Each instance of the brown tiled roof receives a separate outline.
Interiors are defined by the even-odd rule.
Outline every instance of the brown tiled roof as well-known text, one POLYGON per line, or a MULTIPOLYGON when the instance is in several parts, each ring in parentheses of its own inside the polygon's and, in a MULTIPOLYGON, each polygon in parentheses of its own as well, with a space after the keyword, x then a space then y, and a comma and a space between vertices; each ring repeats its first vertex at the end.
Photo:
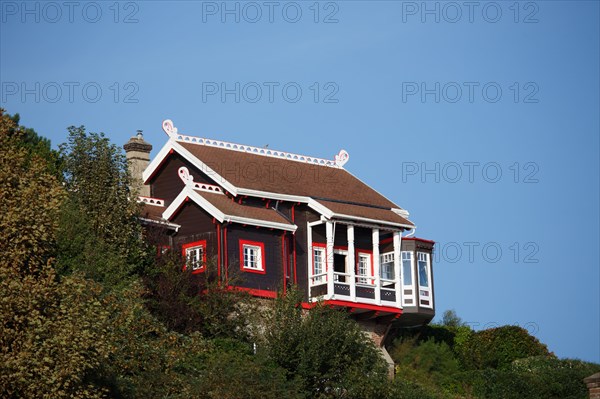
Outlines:
POLYGON ((287 219, 275 210, 262 207, 258 207, 239 204, 225 195, 206 192, 204 191, 196 191, 196 193, 205 199, 226 215, 246 218, 264 221, 279 223, 292 225, 292 222, 287 219))
POLYGON ((140 214, 142 218, 159 221, 166 221, 161 217, 166 208, 162 206, 151 205, 143 202, 142 206, 142 210, 140 214))
POLYGON ((337 202, 321 200, 316 201, 335 213, 357 217, 377 220, 411 226, 415 226, 412 222, 406 219, 389 209, 384 209, 337 202))
POLYGON ((204 145, 184 142, 178 143, 234 186, 242 188, 284 194, 347 201, 390 208, 400 208, 344 169, 318 165, 243 152, 204 145))

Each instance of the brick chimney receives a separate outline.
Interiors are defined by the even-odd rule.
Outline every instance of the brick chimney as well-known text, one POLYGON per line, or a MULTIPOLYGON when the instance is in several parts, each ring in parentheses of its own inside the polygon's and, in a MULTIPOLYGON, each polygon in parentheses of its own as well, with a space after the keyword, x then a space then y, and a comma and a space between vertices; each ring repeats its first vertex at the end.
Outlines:
POLYGON ((583 380, 584 382, 587 386, 589 390, 589 398, 592 399, 600 399, 600 373, 597 373, 593 375, 588 377, 583 380))
POLYGON ((132 178, 132 190, 137 190, 139 196, 150 196, 150 187, 143 184, 142 174, 149 164, 150 160, 150 153, 152 149, 152 145, 148 143, 143 139, 143 135, 141 130, 138 130, 136 136, 131 137, 130 139, 123 147, 126 153, 129 171, 132 178))

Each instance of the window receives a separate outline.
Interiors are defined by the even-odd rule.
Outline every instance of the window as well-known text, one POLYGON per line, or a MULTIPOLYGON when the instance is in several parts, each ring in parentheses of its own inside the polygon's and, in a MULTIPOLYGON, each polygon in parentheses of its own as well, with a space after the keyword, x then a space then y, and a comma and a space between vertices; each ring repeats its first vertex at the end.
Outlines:
POLYGON ((402 254, 402 258, 403 284, 406 286, 411 286, 412 284, 412 259, 413 253, 408 251, 403 251, 402 254))
MULTIPOLYGON (((323 247, 318 247, 313 245, 313 275, 318 275, 324 273, 325 268, 326 256, 325 258, 326 249, 323 247)), ((324 280, 323 276, 318 276, 313 278, 313 283, 319 283, 324 280)))
POLYGON ((382 279, 389 280, 394 280, 395 276, 394 275, 394 252, 388 252, 390 253, 385 253, 380 256, 380 274, 382 279))
POLYGON ((266 273, 265 264, 265 260, 263 256, 264 252, 264 243, 244 240, 240 240, 240 255, 241 271, 264 274, 266 273))
POLYGON ((182 251, 185 258, 185 267, 191 267, 192 272, 201 272, 205 271, 206 267, 206 240, 202 240, 182 245, 182 251))
POLYGON ((429 267, 428 269, 429 254, 420 252, 418 254, 418 265, 419 281, 419 285, 423 287, 429 287, 429 267))
POLYGON ((365 277, 369 276, 369 267, 371 263, 371 255, 363 253, 358 253, 358 257, 357 276, 358 277, 357 282, 363 284, 368 284, 368 279, 365 277))

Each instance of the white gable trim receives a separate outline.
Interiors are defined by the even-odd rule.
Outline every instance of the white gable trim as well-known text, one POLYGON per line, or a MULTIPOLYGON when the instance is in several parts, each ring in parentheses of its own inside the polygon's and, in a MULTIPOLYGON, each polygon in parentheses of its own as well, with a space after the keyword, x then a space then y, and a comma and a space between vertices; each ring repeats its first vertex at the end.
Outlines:
POLYGON ((149 179, 159 167, 163 161, 169 154, 172 147, 173 140, 169 139, 144 171, 142 175, 142 178, 145 184, 148 184, 149 179))
POLYGON ((220 222, 231 222, 256 226, 296 232, 297 227, 296 225, 262 220, 230 215, 225 214, 213 205, 207 200, 186 186, 167 209, 163 214, 163 218, 170 220, 177 211, 183 204, 187 198, 191 199, 199 206, 220 222))
POLYGON ((147 184, 150 178, 157 170, 165 159, 171 152, 172 150, 175 151, 194 166, 222 186, 226 190, 235 196, 238 196, 238 189, 232 184, 207 165, 200 160, 179 144, 171 137, 166 144, 161 149, 155 158, 148 166, 142 175, 144 183, 147 184))

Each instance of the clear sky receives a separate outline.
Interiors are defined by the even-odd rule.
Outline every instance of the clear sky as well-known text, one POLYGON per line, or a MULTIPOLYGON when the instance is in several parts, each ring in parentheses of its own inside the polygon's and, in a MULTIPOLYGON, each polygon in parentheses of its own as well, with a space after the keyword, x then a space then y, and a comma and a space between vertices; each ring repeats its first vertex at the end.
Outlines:
POLYGON ((419 236, 437 241, 434 269, 437 310, 453 309, 476 329, 513 323, 527 328, 559 356, 600 362, 599 189, 599 3, 594 1, 474 2, 370 1, 227 2, 175 1, 20 2, 0 1, 0 105, 56 145, 65 140, 67 125, 84 125, 91 131, 104 131, 114 143, 122 144, 140 128, 156 153, 167 139, 161 128, 162 119, 173 119, 180 132, 329 158, 344 148, 351 156, 346 168, 410 212, 419 236))

